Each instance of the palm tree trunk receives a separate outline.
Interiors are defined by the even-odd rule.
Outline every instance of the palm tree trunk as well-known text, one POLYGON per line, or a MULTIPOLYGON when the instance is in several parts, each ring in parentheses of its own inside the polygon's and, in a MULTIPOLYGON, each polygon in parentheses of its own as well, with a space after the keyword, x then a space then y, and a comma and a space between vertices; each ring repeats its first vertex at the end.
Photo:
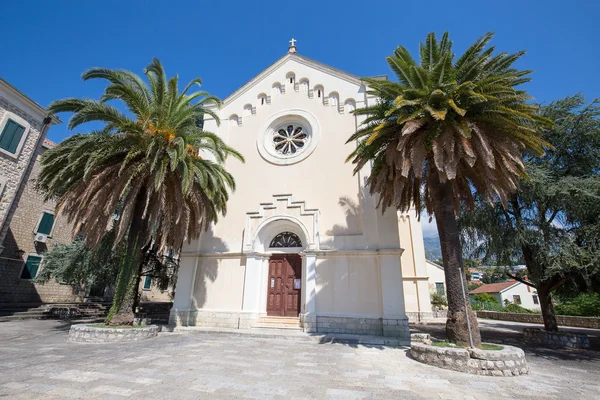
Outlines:
POLYGON ((448 305, 448 310, 446 326, 446 339, 454 343, 462 345, 469 345, 471 340, 474 347, 479 347, 481 343, 481 338, 476 315, 472 310, 469 301, 465 300, 467 284, 463 266, 462 251, 460 242, 458 226, 454 209, 454 200, 451 186, 447 183, 437 183, 436 200, 434 206, 434 212, 440 240, 445 276, 448 305), (469 316, 467 321, 467 311, 469 316), (469 323, 471 335, 469 333, 469 323))
POLYGON ((134 318, 134 308, 136 301, 137 292, 136 287, 139 278, 139 274, 143 260, 143 251, 145 232, 144 220, 142 219, 144 203, 142 199, 144 191, 142 190, 136 199, 136 203, 130 228, 127 237, 127 248, 117 280, 115 294, 113 299, 113 303, 105 321, 109 325, 132 325, 134 318))

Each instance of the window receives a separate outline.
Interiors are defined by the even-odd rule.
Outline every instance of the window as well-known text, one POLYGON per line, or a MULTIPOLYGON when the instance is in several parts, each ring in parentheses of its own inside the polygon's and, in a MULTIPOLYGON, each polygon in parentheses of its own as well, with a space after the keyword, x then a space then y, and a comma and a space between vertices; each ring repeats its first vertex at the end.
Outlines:
POLYGON ((36 230, 35 232, 47 235, 51 234, 54 223, 55 218, 53 214, 48 212, 43 212, 40 220, 36 230))
POLYGON ((520 295, 513 295, 513 302, 516 304, 521 304, 521 300, 520 295))
POLYGON ((25 262, 25 265, 21 273, 21 279, 34 279, 37 274, 42 259, 43 258, 39 256, 29 255, 28 256, 25 262))
POLYGON ((25 131, 25 127, 19 124, 13 120, 9 118, 6 122, 4 126, 0 135, 0 148, 4 150, 9 153, 16 154, 19 148, 19 145, 25 131))
POLYGON ((436 282, 435 284, 436 288, 436 292, 438 295, 445 296, 445 290, 444 283, 442 282, 436 282))
POLYGON ((537 305, 539 304, 539 299, 537 295, 532 295, 533 301, 534 304, 537 305))
POLYGON ((273 238, 269 246, 274 248, 295 247, 301 247, 302 245, 301 241, 297 235, 293 233, 289 232, 282 232, 273 238))
POLYGON ((321 91, 319 88, 317 91, 317 97, 320 98, 321 98, 321 91))
POLYGON ((143 289, 146 290, 150 290, 151 287, 152 277, 148 275, 146 275, 144 280, 143 289))
POLYGON ((285 127, 282 127, 274 132, 273 137, 273 144, 277 152, 284 155, 292 155, 304 148, 308 140, 308 136, 302 126, 289 124, 285 127))

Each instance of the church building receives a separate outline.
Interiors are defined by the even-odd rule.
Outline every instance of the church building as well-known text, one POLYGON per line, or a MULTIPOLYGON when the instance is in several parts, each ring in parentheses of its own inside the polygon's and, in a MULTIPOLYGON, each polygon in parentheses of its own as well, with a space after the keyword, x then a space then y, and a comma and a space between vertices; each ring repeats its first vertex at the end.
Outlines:
POLYGON ((363 118, 353 115, 352 110, 376 103, 377 99, 369 95, 361 78, 297 54, 293 39, 288 53, 225 99, 217 113, 222 123, 206 118, 204 128, 214 132, 243 155, 246 163, 228 159, 226 167, 236 180, 237 188, 229 200, 227 214, 198 240, 183 247, 174 303, 171 313, 171 323, 178 326, 245 328, 294 323, 306 332, 367 334, 409 339, 408 321, 426 318, 431 315, 429 287, 421 227, 414 212, 399 213, 389 208, 384 214, 377 207, 377 198, 369 194, 365 181, 370 172, 369 164, 354 176, 352 164, 344 161, 357 143, 344 144, 361 124, 363 118))

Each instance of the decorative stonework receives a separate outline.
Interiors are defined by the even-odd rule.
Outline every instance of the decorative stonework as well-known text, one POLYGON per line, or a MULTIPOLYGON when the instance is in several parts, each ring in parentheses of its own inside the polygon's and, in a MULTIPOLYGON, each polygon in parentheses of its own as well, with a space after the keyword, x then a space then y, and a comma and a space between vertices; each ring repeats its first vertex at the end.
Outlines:
POLYGON ((507 377, 528 374, 530 369, 527 366, 524 351, 515 347, 505 345, 503 350, 488 350, 457 348, 436 347, 429 344, 430 340, 428 337, 420 337, 420 342, 412 342, 410 355, 418 361, 427 364, 446 369, 478 375, 497 376, 503 376, 507 377))
POLYGON ((297 235, 303 246, 307 250, 319 250, 319 209, 309 209, 304 201, 295 201, 291 194, 278 194, 272 196, 273 201, 260 203, 257 211, 246 213, 245 227, 243 240, 244 252, 266 251, 274 237, 285 230, 297 235), (270 223, 276 231, 269 232, 270 223))
POLYGON ((71 326, 69 333, 68 340, 72 342, 91 343, 109 343, 128 342, 152 338, 157 336, 160 329, 158 326, 153 325, 140 328, 111 328, 95 327, 88 324, 79 324, 71 326))
POLYGON ((272 164, 281 165, 289 165, 297 163, 307 158, 315 149, 318 144, 320 137, 320 126, 317 120, 312 114, 307 111, 298 109, 292 109, 272 115, 262 127, 257 140, 257 148, 261 157, 272 164))
POLYGON ((588 335, 568 332, 549 332, 542 329, 532 328, 523 328, 524 341, 529 343, 540 344, 555 348, 567 348, 588 349, 590 346, 588 335))

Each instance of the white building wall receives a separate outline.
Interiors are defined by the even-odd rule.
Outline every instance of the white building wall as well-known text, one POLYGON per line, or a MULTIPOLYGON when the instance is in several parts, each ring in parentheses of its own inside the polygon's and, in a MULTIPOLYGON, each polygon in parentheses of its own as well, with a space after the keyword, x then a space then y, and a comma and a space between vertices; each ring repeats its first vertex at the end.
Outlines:
POLYGON ((521 302, 521 306, 528 309, 533 310, 540 310, 539 299, 538 300, 538 304, 534 304, 534 296, 538 297, 537 296, 537 292, 535 289, 528 286, 522 283, 519 283, 505 290, 500 293, 501 302, 504 306, 505 299, 512 303, 514 302, 514 296, 516 295, 520 296, 521 302))
MULTIPOLYGON (((213 119, 205 120, 205 129, 215 132, 245 156, 246 163, 228 159, 226 168, 236 179, 237 189, 228 202, 228 212, 200 241, 184 248, 183 257, 200 256, 194 288, 185 288, 194 292, 188 306, 175 300, 180 312, 196 312, 196 323, 214 322, 213 312, 229 311, 227 319, 243 324, 265 313, 266 284, 269 253, 268 243, 279 227, 291 230, 303 238, 303 250, 304 274, 314 271, 311 276, 303 276, 303 310, 306 328, 338 329, 326 318, 378 318, 379 326, 361 326, 365 333, 383 332, 383 318, 395 318, 395 326, 406 318, 403 277, 408 271, 421 295, 416 301, 409 296, 415 311, 430 312, 424 252, 419 222, 407 216, 408 223, 400 223, 395 211, 389 210, 383 215, 376 207, 377 201, 365 190, 364 180, 370 171, 368 165, 357 175, 353 175, 353 165, 344 161, 356 144, 344 144, 360 123, 349 111, 374 101, 365 94, 365 88, 357 78, 309 62, 302 57, 286 56, 226 100, 218 112, 222 122, 219 127, 213 119), (280 165, 261 150, 261 136, 279 117, 294 114, 311 125, 314 147, 304 153, 310 155, 297 162, 280 165), (217 262, 219 253, 226 258, 217 262), (315 91, 318 86, 322 97, 315 91)), ((355 325, 357 321, 348 321, 347 325, 355 325)))

